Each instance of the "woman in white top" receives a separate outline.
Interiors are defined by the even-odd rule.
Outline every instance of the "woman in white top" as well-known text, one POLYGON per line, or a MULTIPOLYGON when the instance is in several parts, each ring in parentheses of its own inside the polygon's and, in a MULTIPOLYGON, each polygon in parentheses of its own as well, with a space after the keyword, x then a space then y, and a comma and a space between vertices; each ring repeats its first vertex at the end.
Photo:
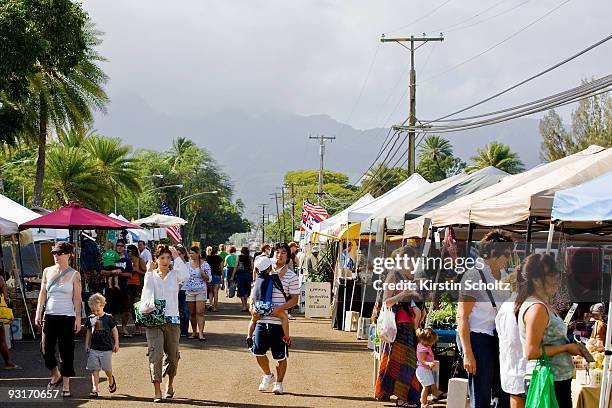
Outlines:
POLYGON ((37 326, 42 326, 42 351, 46 367, 51 371, 51 378, 48 386, 49 390, 62 384, 62 397, 70 397, 70 378, 75 376, 74 363, 74 344, 75 334, 81 330, 81 278, 79 272, 70 267, 69 263, 74 247, 68 242, 57 242, 52 249, 55 265, 45 269, 43 273, 36 314, 35 322, 37 326), (61 360, 60 368, 55 356, 57 343, 61 360))
POLYGON ((175 248, 161 244, 156 247, 155 253, 157 262, 157 269, 145 273, 144 285, 141 300, 141 313, 151 309, 154 300, 165 300, 165 324, 155 327, 147 327, 146 332, 151 380, 154 385, 155 395, 154 402, 162 402, 161 382, 163 376, 168 375, 168 381, 165 394, 166 399, 174 397, 173 382, 177 372, 179 356, 180 323, 178 305, 178 297, 179 285, 189 278, 189 271, 175 248), (174 258, 174 268, 170 269, 172 262, 174 258))
POLYGON ((499 372, 499 348, 498 339, 495 329, 495 318, 499 307, 505 299, 511 294, 505 291, 478 289, 479 282, 491 285, 505 277, 504 269, 511 258, 514 247, 512 237, 508 234, 499 230, 492 230, 480 242, 479 252, 481 257, 477 259, 475 268, 465 273, 462 279, 462 288, 460 292, 457 313, 457 331, 459 339, 458 343, 463 357, 463 365, 468 374, 469 391, 471 408, 489 407, 493 398, 498 398, 498 407, 504 408, 509 406, 509 397, 501 388, 499 372))
POLYGON ((510 395, 510 408, 523 408, 525 405, 525 388, 524 381, 526 369, 526 360, 524 357, 519 335, 519 329, 516 317, 514 313, 514 308, 518 290, 517 277, 517 271, 507 276, 505 282, 511 285, 512 294, 508 300, 502 304, 497 315, 495 320, 496 328, 499 339, 499 347, 500 377, 502 390, 510 395))
POLYGON ((189 253, 189 263, 187 267, 190 273, 189 279, 183 284, 182 288, 186 293, 186 301, 189 308, 189 314, 191 323, 192 331, 191 339, 199 338, 202 342, 206 340, 204 336, 205 316, 207 293, 207 283, 212 280, 211 269, 207 262, 200 257, 200 248, 197 246, 191 246, 189 253))

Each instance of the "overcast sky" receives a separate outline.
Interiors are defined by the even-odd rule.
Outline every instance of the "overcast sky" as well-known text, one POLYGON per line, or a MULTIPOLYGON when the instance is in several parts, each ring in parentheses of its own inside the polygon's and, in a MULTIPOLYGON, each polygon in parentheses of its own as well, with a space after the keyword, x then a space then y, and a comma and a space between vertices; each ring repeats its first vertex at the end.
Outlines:
MULTIPOLYGON (((108 59, 105 69, 110 76, 109 95, 137 95, 157 110, 176 116, 200 116, 224 109, 240 109, 253 112, 280 110, 301 114, 325 114, 358 128, 379 127, 403 120, 407 115, 407 101, 401 98, 407 87, 409 52, 395 43, 380 44, 380 34, 387 33, 386 37, 445 33, 443 43, 429 43, 417 50, 418 118, 425 119, 444 114, 483 98, 559 61, 609 34, 612 4, 609 0, 571 1, 498 47, 448 72, 444 72, 500 42, 561 4, 565 0, 435 0, 431 1, 217 0, 181 0, 175 1, 143 0, 87 0, 82 3, 105 35, 101 51, 108 59)), ((576 61, 483 107, 483 111, 535 99, 575 85, 582 78, 607 74, 612 62, 612 41, 576 61)))

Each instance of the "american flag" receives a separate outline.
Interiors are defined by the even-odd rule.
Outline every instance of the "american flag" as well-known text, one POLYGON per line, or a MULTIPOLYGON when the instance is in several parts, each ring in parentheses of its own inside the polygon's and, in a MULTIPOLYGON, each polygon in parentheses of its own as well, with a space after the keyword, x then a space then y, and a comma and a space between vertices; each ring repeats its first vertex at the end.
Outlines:
POLYGON ((313 225, 318 223, 328 218, 329 216, 326 210, 322 207, 318 205, 310 203, 308 200, 305 200, 303 205, 302 221, 300 231, 312 231, 313 225))
MULTIPOLYGON (((180 226, 172 226, 166 228, 167 233, 170 238, 176 243, 182 242, 182 239, 180 230, 180 226)), ((163 201, 161 207, 161 214, 171 216, 175 216, 171 209, 168 205, 166 201, 163 201)))

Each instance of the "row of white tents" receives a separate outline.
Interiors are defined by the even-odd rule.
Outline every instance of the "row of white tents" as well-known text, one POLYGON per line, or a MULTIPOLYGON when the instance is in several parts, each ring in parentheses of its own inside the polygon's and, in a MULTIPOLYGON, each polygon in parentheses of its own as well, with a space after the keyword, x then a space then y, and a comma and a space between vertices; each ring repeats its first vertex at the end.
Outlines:
MULTIPOLYGON (((519 174, 509 175, 494 168, 487 168, 471 174, 461 174, 430 184, 417 173, 388 192, 376 198, 366 195, 348 208, 320 224, 311 238, 315 240, 323 240, 332 237, 343 240, 356 239, 367 233, 370 241, 373 234, 395 235, 404 238, 428 238, 433 230, 451 226, 467 229, 469 239, 473 228, 501 227, 526 235, 528 242, 533 231, 548 231, 548 250, 555 230, 565 233, 579 234, 583 237, 612 236, 612 148, 605 149, 599 146, 590 146, 582 151, 559 160, 543 164, 519 174)), ((611 373, 606 369, 601 391, 600 407, 608 406, 612 384, 611 373)), ((612 341, 612 330, 608 330, 605 347, 609 351, 612 341)), ((612 327, 612 307, 608 314, 608 327, 612 327)), ((606 354, 604 367, 610 367, 610 357, 606 354)))
POLYGON ((469 174, 464 173, 430 184, 418 174, 413 175, 386 193, 376 198, 366 194, 346 209, 315 226, 312 240, 325 240, 330 237, 345 238, 349 235, 355 238, 364 233, 374 233, 381 230, 401 234, 406 238, 425 238, 431 227, 441 228, 448 226, 509 226, 515 230, 525 232, 532 229, 547 230, 550 223, 553 195, 557 191, 573 187, 593 179, 612 170, 612 150, 596 146, 591 146, 582 151, 559 160, 543 164, 519 174, 511 175, 491 167, 469 174))

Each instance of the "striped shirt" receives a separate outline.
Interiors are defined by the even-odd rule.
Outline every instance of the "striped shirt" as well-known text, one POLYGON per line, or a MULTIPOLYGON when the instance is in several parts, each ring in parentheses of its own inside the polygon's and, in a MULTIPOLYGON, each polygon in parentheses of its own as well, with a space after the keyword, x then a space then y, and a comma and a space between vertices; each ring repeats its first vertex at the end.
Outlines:
MULTIPOLYGON (((295 295, 299 295, 300 291, 298 275, 292 270, 289 268, 281 279, 284 291, 287 296, 295 295)), ((272 292, 272 299, 271 303, 273 307, 276 307, 285 304, 287 301, 280 290, 274 285, 272 292)), ((279 318, 272 316, 268 316, 260 319, 257 323, 281 324, 281 320, 279 318)), ((278 271, 273 271, 272 274, 278 274, 278 271)))

